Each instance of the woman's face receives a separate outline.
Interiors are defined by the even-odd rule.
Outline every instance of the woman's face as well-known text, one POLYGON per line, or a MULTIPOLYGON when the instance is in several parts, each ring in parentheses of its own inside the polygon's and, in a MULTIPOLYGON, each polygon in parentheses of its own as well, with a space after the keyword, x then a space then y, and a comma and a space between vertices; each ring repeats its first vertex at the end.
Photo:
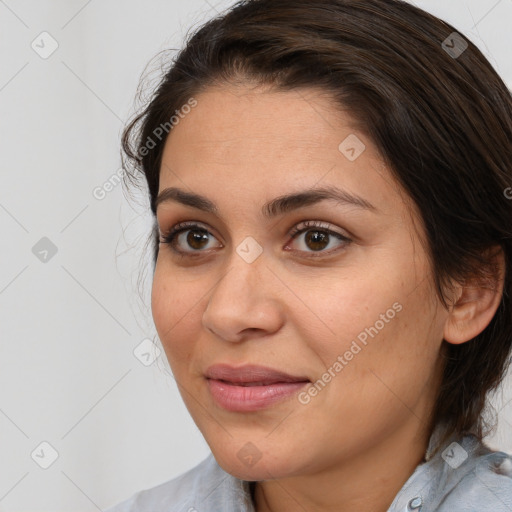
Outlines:
POLYGON ((175 253, 170 243, 160 243, 152 291, 152 308, 155 325, 186 406, 220 464, 228 472, 249 481, 313 473, 376 449, 392 439, 411 439, 425 431, 440 376, 438 360, 447 314, 434 294, 427 256, 418 237, 424 235, 417 211, 411 216, 404 202, 406 196, 393 179, 372 142, 352 125, 350 116, 336 110, 326 95, 310 90, 276 93, 261 89, 228 86, 212 88, 196 97, 197 104, 172 130, 166 142, 161 168, 159 193, 171 187, 203 196, 217 207, 214 213, 169 199, 158 204, 157 223, 164 234, 181 221, 199 225, 183 231, 174 238, 175 253), (261 365, 309 380, 309 384, 280 386, 293 392, 273 402, 241 402, 229 398, 230 408, 215 399, 205 374, 210 366, 221 362, 237 368, 247 364, 261 365), (359 198, 359 203, 331 199, 288 201, 264 214, 263 205, 282 196, 310 192, 328 187, 359 198))

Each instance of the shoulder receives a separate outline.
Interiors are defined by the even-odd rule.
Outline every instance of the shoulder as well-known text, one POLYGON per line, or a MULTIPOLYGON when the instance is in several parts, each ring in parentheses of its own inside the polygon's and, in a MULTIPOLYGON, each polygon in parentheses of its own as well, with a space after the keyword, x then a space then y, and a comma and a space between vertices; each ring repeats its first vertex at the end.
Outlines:
MULTIPOLYGON (((432 436, 426 456, 427 461, 419 465, 395 498, 388 512, 402 512, 406 511, 423 512, 512 512, 512 456, 502 451, 495 451, 471 434, 459 439, 454 435, 447 441, 439 442, 440 437, 432 436)), ((439 427, 437 434, 441 431, 439 427)))
POLYGON ((140 491, 135 494, 128 499, 106 510, 106 512, 191 512, 217 510, 219 506, 226 511, 249 511, 247 499, 248 495, 246 483, 228 474, 220 467, 211 453, 206 459, 188 471, 166 482, 152 488, 140 491))
POLYGON ((445 496, 441 506, 439 512, 455 511, 466 512, 477 510, 481 512, 512 512, 512 458, 509 454, 499 451, 484 449, 481 454, 475 455, 474 463, 455 486, 445 496))

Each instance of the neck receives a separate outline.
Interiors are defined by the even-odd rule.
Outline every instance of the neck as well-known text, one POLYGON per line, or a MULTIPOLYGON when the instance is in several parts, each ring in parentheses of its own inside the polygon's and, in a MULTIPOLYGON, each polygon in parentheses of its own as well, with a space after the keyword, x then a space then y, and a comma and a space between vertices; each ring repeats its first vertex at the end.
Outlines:
POLYGON ((347 512, 355 510, 363 512, 387 511, 395 497, 418 465, 425 461, 425 454, 431 433, 415 419, 394 432, 375 445, 347 460, 339 461, 334 465, 314 474, 305 474, 283 479, 252 482, 251 489, 255 512, 294 512, 298 510, 314 510, 320 512, 347 512))

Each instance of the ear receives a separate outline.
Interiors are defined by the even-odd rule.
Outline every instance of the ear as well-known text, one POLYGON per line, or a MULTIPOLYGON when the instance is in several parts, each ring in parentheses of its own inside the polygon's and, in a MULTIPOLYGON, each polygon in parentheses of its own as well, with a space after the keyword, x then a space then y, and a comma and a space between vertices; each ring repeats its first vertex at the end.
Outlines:
POLYGON ((450 311, 444 327, 444 341, 455 344, 460 344, 472 339, 482 332, 490 323, 498 308, 502 298, 505 270, 505 260, 502 248, 497 246, 486 252, 489 263, 489 275, 485 278, 473 278, 466 280, 463 285, 457 285, 455 292, 455 302, 450 311))

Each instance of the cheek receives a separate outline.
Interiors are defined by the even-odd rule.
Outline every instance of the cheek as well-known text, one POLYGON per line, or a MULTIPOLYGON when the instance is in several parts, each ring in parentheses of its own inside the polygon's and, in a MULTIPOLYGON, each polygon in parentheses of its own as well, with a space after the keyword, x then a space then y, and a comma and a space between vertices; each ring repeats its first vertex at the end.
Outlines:
POLYGON ((301 308, 296 309, 297 322, 305 328, 310 324, 310 334, 305 338, 311 340, 316 344, 318 349, 328 354, 334 351, 338 354, 348 350, 351 340, 358 339, 364 347, 364 339, 368 337, 367 330, 377 322, 379 327, 384 331, 401 314, 397 312, 399 305, 393 306, 400 298, 400 293, 389 286, 384 286, 369 275, 365 279, 349 280, 342 277, 331 276, 330 281, 324 281, 322 286, 304 290, 303 294, 309 299, 304 302, 308 310, 301 308), (379 315, 384 315, 388 323, 384 323, 379 315))
POLYGON ((157 267, 154 276, 151 295, 151 306, 154 323, 168 360, 174 373, 177 363, 190 359, 194 346, 194 340, 198 339, 197 332, 200 325, 200 319, 199 315, 201 304, 198 300, 203 294, 194 293, 194 286, 190 283, 181 282, 172 276, 169 272, 165 273, 157 267))
POLYGON ((324 370, 331 369, 342 356, 343 370, 338 364, 334 388, 356 381, 372 388, 383 385, 373 373, 383 376, 389 384, 394 383, 407 392, 407 388, 412 389, 406 380, 411 378, 425 382, 431 373, 442 339, 442 317, 437 322, 433 317, 432 295, 425 282, 419 283, 396 272, 393 276, 388 268, 386 280, 375 275, 368 275, 363 279, 354 280, 332 279, 334 284, 308 290, 306 295, 313 311, 297 310, 296 322, 303 327, 302 335, 318 358, 324 370))

